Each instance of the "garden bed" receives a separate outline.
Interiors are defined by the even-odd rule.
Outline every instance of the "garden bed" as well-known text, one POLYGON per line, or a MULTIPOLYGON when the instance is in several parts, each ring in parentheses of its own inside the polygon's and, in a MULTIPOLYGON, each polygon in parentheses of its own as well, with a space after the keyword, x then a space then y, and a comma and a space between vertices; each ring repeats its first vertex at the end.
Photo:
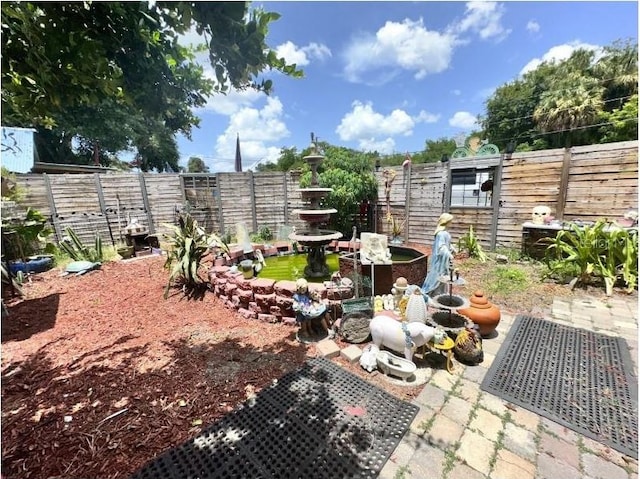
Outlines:
MULTIPOLYGON (((186 299, 180 289, 174 289, 166 302, 162 297, 168 274, 162 267, 164 258, 153 256, 134 260, 103 264, 101 269, 82 276, 61 277, 59 268, 33 276, 33 282, 24 286, 25 299, 6 299, 10 316, 2 319, 2 476, 11 478, 76 477, 101 479, 127 477, 154 456, 192 437, 250 396, 316 354, 316 347, 295 341, 296 327, 244 319, 227 308, 210 292, 205 292, 201 299, 186 299)), ((336 361, 403 399, 412 398, 420 388, 392 388, 381 378, 371 377, 358 366, 336 361)))
MULTIPOLYGON (((162 297, 168 272, 162 268, 164 257, 152 256, 138 259, 104 264, 101 269, 82 276, 61 277, 59 268, 33 276, 33 282, 24 286, 26 297, 6 300, 10 315, 2 320, 2 476, 14 478, 75 477, 104 479, 126 477, 155 456, 195 435, 259 390, 316 354, 316 347, 295 341, 296 327, 245 319, 227 308, 208 290, 198 299, 186 299, 181 289, 173 289, 166 302, 162 297)), ((498 281, 505 285, 489 296, 506 312, 544 314, 551 306, 553 297, 590 294, 604 299, 604 291, 593 288, 571 292, 568 286, 538 281, 539 267, 531 263, 513 264, 496 276, 494 262, 481 263, 468 259, 455 260, 467 285, 453 291, 466 297, 479 287, 487 290, 498 281), (526 280, 523 289, 514 289, 519 273, 526 280)), ((338 358, 335 362, 402 399, 412 399, 423 387, 394 386, 380 374, 369 374, 359 366, 338 358)))

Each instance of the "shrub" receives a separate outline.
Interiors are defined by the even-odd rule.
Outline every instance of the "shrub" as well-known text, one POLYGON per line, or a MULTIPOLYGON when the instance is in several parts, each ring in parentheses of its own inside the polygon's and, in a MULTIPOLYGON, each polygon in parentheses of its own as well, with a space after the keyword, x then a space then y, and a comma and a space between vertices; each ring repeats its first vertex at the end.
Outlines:
POLYGON ((179 216, 178 225, 163 224, 172 231, 173 235, 164 235, 171 245, 164 267, 171 270, 163 298, 168 298, 170 288, 175 281, 182 281, 185 288, 193 290, 203 282, 198 274, 203 260, 210 247, 216 246, 225 252, 229 252, 228 245, 216 234, 207 234, 204 230, 190 214, 186 213, 179 216))
POLYGON ((606 294, 611 296, 614 285, 620 280, 626 287, 628 293, 633 291, 637 285, 638 273, 638 237, 637 230, 626 230, 604 220, 599 220, 594 225, 582 227, 571 223, 571 230, 560 230, 555 238, 545 238, 539 241, 549 244, 546 251, 545 260, 548 270, 545 275, 555 277, 572 277, 571 283, 573 289, 578 285, 588 285, 599 279, 604 282, 606 294))
POLYGON ((101 237, 97 234, 95 236, 93 248, 84 245, 72 228, 69 227, 65 229, 66 236, 60 244, 61 249, 72 259, 75 261, 80 261, 101 262, 104 260, 101 237))

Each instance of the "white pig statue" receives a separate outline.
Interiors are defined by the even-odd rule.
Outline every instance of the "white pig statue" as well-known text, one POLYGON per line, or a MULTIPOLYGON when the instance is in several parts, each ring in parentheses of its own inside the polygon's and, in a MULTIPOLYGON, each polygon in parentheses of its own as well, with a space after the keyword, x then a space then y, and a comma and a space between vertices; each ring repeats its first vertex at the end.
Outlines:
POLYGON ((440 343, 446 338, 446 332, 442 329, 431 327, 419 322, 403 323, 388 316, 380 315, 374 317, 370 323, 370 329, 374 345, 379 347, 384 346, 393 351, 403 353, 406 359, 411 361, 415 349, 426 344, 433 339, 435 343, 440 343))

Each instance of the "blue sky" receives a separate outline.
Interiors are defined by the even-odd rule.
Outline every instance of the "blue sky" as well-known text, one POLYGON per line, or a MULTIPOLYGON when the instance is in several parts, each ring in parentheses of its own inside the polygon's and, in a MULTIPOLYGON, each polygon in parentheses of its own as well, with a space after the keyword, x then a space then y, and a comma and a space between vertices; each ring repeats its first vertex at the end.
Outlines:
POLYGON ((274 82, 274 91, 269 97, 251 90, 210 97, 207 106, 196 111, 201 120, 200 128, 195 128, 191 140, 178 137, 182 165, 191 156, 201 156, 212 172, 233 171, 236 135, 240 135, 244 170, 259 162, 276 161, 282 147, 306 148, 312 131, 322 140, 351 148, 386 153, 423 150, 426 140, 453 137, 473 130, 476 116, 484 113, 484 102, 498 86, 514 79, 543 60, 564 59, 578 46, 597 49, 619 39, 638 38, 638 2, 573 2, 253 2, 253 6, 280 13, 282 17, 271 24, 267 41, 278 53, 304 70, 305 78, 295 79, 276 73, 267 74, 274 82))

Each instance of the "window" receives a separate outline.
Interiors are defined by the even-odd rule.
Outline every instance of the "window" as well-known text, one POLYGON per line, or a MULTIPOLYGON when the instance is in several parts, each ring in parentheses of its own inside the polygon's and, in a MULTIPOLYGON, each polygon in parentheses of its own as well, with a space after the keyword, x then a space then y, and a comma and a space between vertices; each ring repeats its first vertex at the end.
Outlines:
POLYGON ((490 207, 491 203, 492 188, 494 169, 466 169, 452 170, 451 202, 451 206, 490 207))

